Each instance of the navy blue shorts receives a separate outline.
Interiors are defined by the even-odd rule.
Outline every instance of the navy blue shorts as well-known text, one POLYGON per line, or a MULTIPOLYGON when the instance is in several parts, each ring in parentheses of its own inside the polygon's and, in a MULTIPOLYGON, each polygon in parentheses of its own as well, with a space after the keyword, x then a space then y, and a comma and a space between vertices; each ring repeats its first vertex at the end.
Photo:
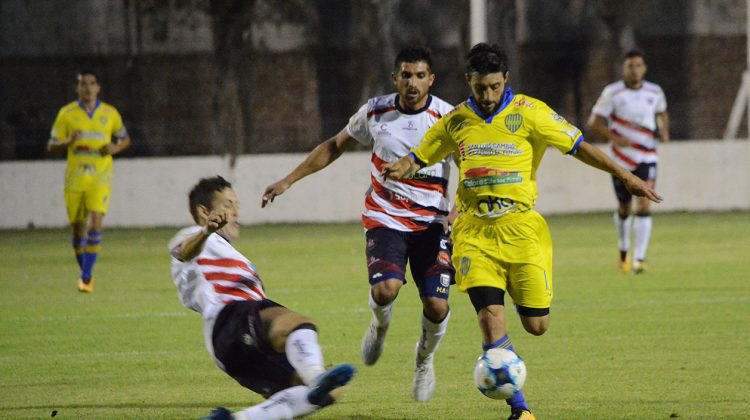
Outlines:
POLYGON ((444 234, 442 224, 431 224, 426 230, 415 232, 405 232, 383 227, 374 228, 366 232, 366 254, 368 266, 369 281, 371 285, 387 279, 399 279, 406 284, 405 271, 408 262, 412 276, 419 290, 419 295, 423 297, 436 297, 444 299, 448 299, 450 285, 455 283, 454 278, 455 271, 451 263, 452 247, 449 235, 444 234))
POLYGON ((291 386, 295 371, 288 361, 284 352, 280 353, 273 350, 268 340, 267 332, 259 313, 263 308, 283 306, 270 300, 260 301, 237 301, 227 304, 220 312, 214 325, 212 339, 215 357, 225 366, 225 372, 243 386, 266 397, 291 386))
MULTIPOLYGON (((657 164, 654 162, 652 163, 641 163, 630 173, 632 173, 642 180, 647 181, 653 181, 654 185, 656 180, 656 168, 657 164)), ((625 204, 630 202, 632 198, 632 194, 627 189, 622 181, 618 178, 613 176, 613 183, 616 195, 619 202, 625 204)))

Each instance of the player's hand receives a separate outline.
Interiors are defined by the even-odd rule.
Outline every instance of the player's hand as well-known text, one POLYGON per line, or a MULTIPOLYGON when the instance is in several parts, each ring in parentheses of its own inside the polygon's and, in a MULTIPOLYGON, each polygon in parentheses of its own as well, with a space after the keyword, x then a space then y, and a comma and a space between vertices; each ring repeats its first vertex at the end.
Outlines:
POLYGON ((64 142, 65 145, 69 147, 82 138, 82 132, 79 130, 77 130, 72 133, 70 138, 64 142))
POLYGON ((229 209, 219 209, 217 210, 212 210, 207 216, 206 229, 212 233, 217 231, 224 227, 228 223, 229 219, 229 209))
POLYGON ((112 155, 116 150, 116 145, 110 143, 103 146, 99 149, 100 154, 103 156, 112 155))
POLYGON ((626 187, 631 194, 638 196, 645 197, 654 202, 659 203, 663 201, 663 198, 646 182, 642 180, 636 176, 628 172, 628 175, 623 181, 626 187))
POLYGON ((291 185, 287 182, 283 180, 280 180, 266 187, 264 194, 263 194, 261 206, 263 208, 268 204, 272 202, 276 196, 283 194, 291 185))
POLYGON ((381 176, 388 178, 397 180, 410 177, 416 171, 414 167, 418 170, 418 166, 408 154, 396 161, 385 164, 381 172, 381 176))

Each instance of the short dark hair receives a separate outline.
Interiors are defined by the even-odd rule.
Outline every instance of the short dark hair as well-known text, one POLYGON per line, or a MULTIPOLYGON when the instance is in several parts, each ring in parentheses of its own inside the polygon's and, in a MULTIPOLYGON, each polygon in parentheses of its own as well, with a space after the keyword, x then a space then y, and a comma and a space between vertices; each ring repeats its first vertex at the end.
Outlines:
POLYGON ((467 74, 476 73, 483 75, 500 72, 503 73, 508 73, 508 59, 506 54, 502 48, 496 44, 478 43, 472 47, 466 56, 466 60, 465 69, 467 74))
POLYGON ((99 78, 97 73, 91 69, 82 69, 76 73, 76 80, 78 81, 85 75, 89 75, 94 76, 95 80, 96 79, 97 83, 99 83, 99 78))
POLYGON ((212 203, 215 192, 219 192, 227 188, 231 188, 232 184, 219 175, 214 177, 206 178, 201 179, 193 188, 189 194, 189 210, 195 222, 199 222, 198 217, 197 208, 201 205, 205 206, 207 209, 212 210, 212 203))
POLYGON ((633 49, 635 50, 630 50, 624 54, 623 58, 623 62, 628 59, 638 57, 642 58, 645 63, 646 59, 645 55, 642 51, 633 49))
POLYGON ((409 46, 400 50, 395 59, 393 68, 398 69, 401 63, 407 62, 408 63, 415 63, 421 61, 426 62, 431 72, 432 70, 431 50, 429 48, 420 46, 409 46))

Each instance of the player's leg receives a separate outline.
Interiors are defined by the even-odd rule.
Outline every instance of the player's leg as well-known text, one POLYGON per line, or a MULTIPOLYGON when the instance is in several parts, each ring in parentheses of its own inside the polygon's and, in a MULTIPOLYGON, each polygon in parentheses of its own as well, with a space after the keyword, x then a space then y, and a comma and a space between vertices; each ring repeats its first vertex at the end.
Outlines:
MULTIPOLYGON (((355 372, 352 365, 340 365, 326 371, 323 366, 323 359, 317 340, 315 325, 310 318, 283 307, 272 301, 243 301, 228 304, 216 318, 213 334, 213 346, 215 355, 224 370, 242 385, 269 398, 264 402, 234 414, 235 418, 270 419, 284 419, 303 416, 334 402, 338 389, 349 381, 355 372), (300 385, 301 381, 313 386, 300 385), (313 390, 319 391, 313 396, 313 390)), ((208 418, 215 419, 232 418, 228 410, 218 408, 208 418)))
POLYGON ((630 247, 630 241, 631 227, 633 223, 633 219, 631 215, 631 208, 632 196, 623 183, 619 178, 613 177, 613 183, 615 192, 618 202, 618 209, 613 215, 618 237, 618 243, 619 255, 618 266, 622 272, 627 273, 630 271, 630 259, 628 255, 630 247))
MULTIPOLYGON (((633 272, 636 274, 642 273, 645 269, 644 263, 652 229, 652 219, 650 211, 650 200, 644 197, 636 197, 636 212, 633 226, 634 236, 634 249, 633 272)), ((650 163, 648 164, 640 164, 635 173, 638 177, 644 180, 651 188, 655 188, 656 174, 656 163, 650 163)))
MULTIPOLYGON (((83 272, 86 245, 87 239, 86 235, 87 231, 87 215, 84 200, 84 195, 82 192, 65 190, 64 195, 66 210, 71 229, 71 240, 75 255, 79 267, 83 272)), ((89 286, 82 281, 82 276, 78 277, 78 290, 82 292, 90 292, 89 286)))
POLYGON ((105 185, 99 185, 86 192, 85 198, 86 208, 89 214, 89 223, 86 244, 86 252, 83 261, 83 273, 82 277, 84 281, 93 283, 94 265, 101 249, 102 239, 102 230, 104 221, 104 217, 109 207, 110 188, 105 185))
POLYGON ((451 263, 451 249, 448 236, 444 233, 442 225, 434 224, 428 230, 413 234, 409 243, 409 263, 413 277, 418 288, 423 307, 421 322, 421 334, 415 350, 415 370, 413 384, 413 394, 415 399, 422 402, 430 400, 435 388, 434 356, 446 331, 450 316, 448 297, 450 286, 453 281, 454 270, 451 263))
POLYGON ((363 338, 361 348, 361 355, 363 362, 367 365, 372 365, 376 363, 383 351, 385 337, 392 317, 393 304, 401 287, 405 282, 406 252, 406 234, 401 232, 386 228, 377 228, 366 231, 366 253, 370 286, 369 305, 373 315, 363 338))

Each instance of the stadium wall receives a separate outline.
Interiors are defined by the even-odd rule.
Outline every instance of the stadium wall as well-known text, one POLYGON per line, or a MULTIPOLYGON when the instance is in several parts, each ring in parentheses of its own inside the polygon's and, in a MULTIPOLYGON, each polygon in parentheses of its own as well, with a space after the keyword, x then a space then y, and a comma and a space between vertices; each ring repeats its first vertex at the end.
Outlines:
MULTIPOLYGON (((187 208, 187 193, 198 178, 219 174, 233 182, 241 202, 241 220, 246 224, 293 222, 342 222, 358 220, 369 181, 369 152, 349 152, 321 172, 302 180, 264 210, 259 207, 264 187, 284 175, 303 159, 304 154, 247 155, 238 157, 233 168, 229 159, 220 157, 139 158, 116 160, 112 203, 104 226, 134 227, 177 226, 191 223, 187 208)), ((668 143, 661 147, 657 190, 666 198, 663 203, 652 208, 656 212, 682 210, 690 211, 750 209, 750 167, 746 163, 750 155, 750 141, 705 141, 668 143)), ((67 226, 62 188, 65 165, 63 160, 0 162, 0 228, 58 227, 67 226)), ((609 177, 550 148, 538 173, 539 197, 537 208, 542 214, 605 211, 614 210, 615 202, 609 177)))

